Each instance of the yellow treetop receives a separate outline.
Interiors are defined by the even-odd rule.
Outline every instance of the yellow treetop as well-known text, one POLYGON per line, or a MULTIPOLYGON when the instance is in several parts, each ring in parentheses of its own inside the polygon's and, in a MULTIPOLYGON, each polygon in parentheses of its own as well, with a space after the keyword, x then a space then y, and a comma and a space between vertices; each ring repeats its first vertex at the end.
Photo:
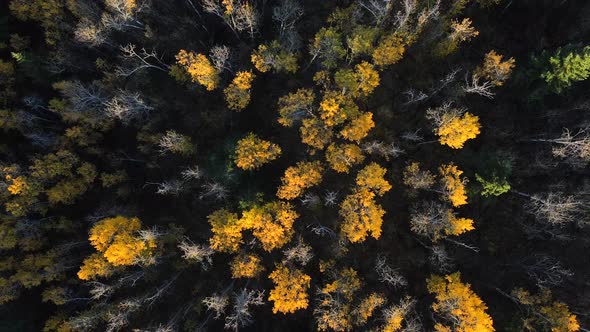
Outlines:
POLYGON ((101 253, 95 253, 85 259, 82 266, 77 274, 78 278, 82 280, 92 280, 98 277, 107 277, 111 275, 113 271, 113 267, 106 259, 101 253))
POLYGON ((280 116, 277 122, 286 127, 291 127, 295 121, 302 118, 311 113, 312 107, 315 97, 314 92, 310 89, 298 89, 296 92, 280 97, 278 103, 280 116))
POLYGON ((454 149, 462 148, 464 144, 467 140, 475 138, 480 132, 480 125, 478 117, 467 112, 462 116, 453 116, 449 114, 442 114, 442 125, 438 128, 436 133, 439 137, 440 144, 446 145, 454 149))
POLYGON ((338 272, 337 278, 332 282, 327 284, 322 288, 320 292, 324 294, 337 294, 348 301, 352 301, 354 293, 358 291, 361 287, 362 282, 358 275, 357 271, 351 268, 344 268, 338 272))
POLYGON ((372 56, 374 64, 378 66, 384 66, 391 65, 396 63, 404 57, 406 43, 404 39, 400 34, 394 33, 383 38, 378 45, 374 50, 372 56))
POLYGON ((484 63, 476 70, 475 74, 486 79, 490 80, 494 85, 498 86, 502 86, 504 83, 510 76, 514 67, 515 67, 515 62, 514 57, 502 62, 503 55, 497 54, 493 49, 489 53, 487 53, 484 59, 484 63))
POLYGON ((347 237, 350 242, 354 243, 364 241, 369 234, 377 240, 381 234, 381 228, 383 221, 383 216, 385 212, 380 205, 375 202, 375 194, 367 189, 360 189, 349 195, 343 201, 340 206, 339 214, 343 219, 341 230, 342 234, 347 237))
POLYGON ((455 207, 467 204, 467 197, 466 193, 465 184, 467 180, 466 178, 461 178, 463 171, 459 170, 456 165, 450 164, 439 166, 439 172, 442 177, 442 182, 444 186, 444 190, 446 197, 451 203, 455 207))
POLYGON ((330 165, 336 172, 341 173, 348 173, 351 167, 355 165, 359 164, 363 162, 365 157, 362 153, 361 148, 356 145, 352 144, 336 144, 332 143, 326 150, 326 159, 330 165))
POLYGON ((345 93, 349 93, 354 97, 369 96, 378 85, 379 87, 380 80, 378 71, 374 69, 373 65, 365 61, 355 66, 355 70, 347 69, 341 69, 336 72, 334 78, 336 85, 345 93))
POLYGON ((357 186, 362 190, 366 189, 371 191, 377 195, 381 196, 390 190, 392 187, 388 181, 384 179, 387 170, 379 165, 373 162, 366 166, 357 174, 356 181, 357 186))
POLYGON ((448 223, 445 229, 445 233, 448 235, 459 235, 464 233, 475 229, 473 225, 474 221, 468 218, 457 218, 453 212, 450 210, 447 211, 448 217, 447 216, 448 223))
POLYGON ((340 133, 342 137, 350 141, 357 142, 357 143, 368 135, 369 131, 376 125, 372 119, 373 115, 371 112, 365 112, 360 115, 354 119, 341 130, 340 133))
POLYGON ((322 179, 323 167, 320 161, 316 161, 312 162, 300 162, 295 166, 290 167, 285 171, 285 175, 281 178, 282 184, 279 188, 276 196, 281 199, 292 200, 302 195, 304 190, 316 185, 320 183, 322 179))
POLYGON ((352 313, 355 318, 355 324, 358 326, 364 325, 374 314, 375 310, 380 307, 386 302, 386 298, 382 295, 377 293, 371 293, 370 295, 363 299, 356 309, 352 313))
POLYGON ((344 97, 336 93, 326 93, 323 99, 320 103, 320 116, 327 126, 333 126, 341 123, 346 120, 346 114, 342 111, 340 106, 344 97))
POLYGON ((576 332, 580 330, 580 326, 576 316, 571 313, 567 305, 558 301, 554 301, 550 290, 546 288, 542 289, 538 294, 534 295, 530 294, 527 290, 520 288, 516 288, 510 293, 523 305, 532 308, 533 315, 524 318, 523 324, 533 330, 539 325, 539 329, 549 329, 553 332, 576 332))
POLYGON ((255 237, 261 242, 262 246, 265 251, 271 251, 274 249, 280 248, 290 241, 293 234, 293 225, 295 221, 299 216, 294 210, 293 206, 290 203, 279 201, 267 203, 262 206, 255 206, 247 211, 243 212, 240 223, 245 228, 252 229, 255 237))
POLYGON ((28 190, 29 186, 26 180, 23 176, 19 176, 15 178, 10 175, 6 175, 6 180, 12 182, 7 188, 10 194, 14 195, 18 195, 28 190))
POLYGON ((308 306, 308 296, 307 292, 310 286, 311 277, 305 274, 301 271, 297 269, 290 269, 282 265, 278 265, 274 271, 269 276, 275 286, 270 292, 269 300, 274 302, 273 309, 273 313, 281 312, 282 313, 293 313, 297 310, 302 309, 306 309, 308 306))
POLYGON ((236 252, 239 248, 239 246, 242 242, 242 233, 243 228, 238 219, 238 214, 232 213, 225 209, 221 209, 211 213, 208 217, 208 221, 210 224, 213 235, 209 240, 212 249, 221 252, 236 252))
POLYGON ((101 252, 105 252, 113 242, 117 235, 130 234, 137 231, 141 228, 141 221, 137 218, 128 218, 121 216, 116 216, 116 217, 104 219, 95 224, 90 231, 89 240, 92 246, 94 246, 97 251, 101 252))
POLYGON ((206 56, 202 54, 196 54, 192 52, 188 52, 185 50, 181 50, 176 56, 177 63, 183 67, 189 74, 193 82, 197 82, 205 87, 209 91, 213 90, 218 86, 220 78, 217 70, 206 56))
POLYGON ((321 150, 331 141, 333 134, 331 128, 327 127, 322 121, 315 117, 303 119, 300 129, 301 138, 303 143, 308 145, 315 149, 321 150))
POLYGON ((268 141, 261 139, 251 132, 247 136, 237 142, 235 154, 235 162, 238 167, 244 170, 251 170, 256 169, 269 162, 279 157, 281 153, 281 148, 277 145, 268 141))
POLYGON ((257 255, 251 254, 241 254, 234 257, 230 264, 231 273, 233 279, 242 278, 253 278, 258 276, 264 269, 261 264, 261 259, 257 255))
POLYGON ((248 71, 239 71, 236 75, 230 84, 224 89, 225 98, 229 108, 233 110, 240 111, 248 105, 250 101, 250 91, 253 80, 255 76, 252 72, 248 71))
POLYGON ((122 266, 135 264, 138 258, 148 250, 153 249, 156 245, 153 240, 147 241, 133 236, 133 233, 137 231, 141 228, 141 221, 137 218, 128 218, 121 216, 104 219, 95 224, 90 231, 89 241, 97 250, 102 253, 107 261, 114 266, 122 266))
POLYGON ((452 32, 450 38, 454 41, 458 43, 460 42, 467 41, 479 35, 479 32, 475 28, 471 26, 472 22, 469 18, 465 18, 461 21, 455 20, 452 21, 451 26, 452 32))
POLYGON ((134 237, 128 233, 122 233, 124 234, 117 235, 111 245, 105 250, 104 255, 107 261, 114 266, 131 265, 136 263, 136 260, 148 247, 147 243, 134 237))
POLYGON ((433 311, 442 316, 445 320, 446 325, 440 322, 435 324, 435 330, 442 332, 450 331, 467 332, 490 332, 494 331, 492 318, 486 312, 487 307, 483 301, 472 291, 469 284, 462 283, 460 279, 460 273, 458 272, 444 276, 433 275, 427 281, 427 287, 429 292, 435 294, 436 302, 431 305, 433 311))
POLYGON ((295 54, 287 51, 281 47, 279 41, 274 40, 268 45, 263 44, 259 45, 258 49, 253 52, 251 56, 251 61, 255 68, 264 73, 272 69, 277 72, 295 73, 298 69, 297 58, 295 54))

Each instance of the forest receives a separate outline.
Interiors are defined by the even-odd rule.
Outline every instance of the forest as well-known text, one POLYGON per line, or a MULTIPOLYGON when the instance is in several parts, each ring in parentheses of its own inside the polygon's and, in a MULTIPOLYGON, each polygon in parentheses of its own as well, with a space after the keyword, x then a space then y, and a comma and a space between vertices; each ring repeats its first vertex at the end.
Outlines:
POLYGON ((590 332, 590 0, 0 0, 0 331, 70 332, 74 331, 197 332, 205 331, 542 332, 590 332))

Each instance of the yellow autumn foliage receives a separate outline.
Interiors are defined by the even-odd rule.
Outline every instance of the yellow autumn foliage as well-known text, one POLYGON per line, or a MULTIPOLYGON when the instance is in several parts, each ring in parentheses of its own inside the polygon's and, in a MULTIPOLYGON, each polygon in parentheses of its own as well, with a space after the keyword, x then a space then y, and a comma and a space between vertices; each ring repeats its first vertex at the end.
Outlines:
POLYGON ((333 134, 331 129, 325 125, 322 121, 315 117, 310 117, 312 118, 307 118, 302 121, 302 125, 300 128, 300 132, 302 143, 306 144, 312 147, 312 148, 320 150, 325 148, 325 146, 329 144, 332 138, 333 134))
POLYGON ((267 203, 261 206, 256 206, 242 213, 242 217, 239 223, 246 229, 251 229, 254 235, 260 242, 265 251, 271 251, 275 249, 280 248, 290 241, 293 234, 293 225, 295 221, 299 216, 295 211, 292 205, 286 202, 279 201, 267 203))
POLYGON ((375 193, 363 188, 357 190, 353 193, 345 197, 340 206, 339 214, 343 219, 341 230, 342 234, 352 243, 360 242, 364 241, 369 234, 377 240, 381 234, 381 228, 385 212, 381 206, 375 202, 375 193))
POLYGON ((316 185, 320 183, 322 179, 323 167, 319 161, 313 162, 299 162, 294 166, 287 168, 284 175, 281 179, 282 183, 277 192, 277 197, 281 199, 292 200, 302 195, 304 190, 316 185))
POLYGON ((446 145, 454 149, 458 149, 462 148, 467 140, 475 138, 480 132, 480 125, 478 117, 467 112, 462 117, 458 116, 451 118, 449 114, 442 114, 442 120, 443 124, 437 129, 436 133, 439 137, 440 144, 446 145))
POLYGON ((185 69, 191 77, 193 82, 197 82, 205 87, 208 91, 212 91, 218 86, 220 78, 217 70, 206 56, 202 54, 196 54, 192 52, 188 52, 185 50, 180 50, 176 57, 177 63, 185 69))
POLYGON ((460 170, 454 164, 450 164, 439 166, 439 172, 442 178, 442 182, 444 187, 444 190, 446 197, 451 203, 455 207, 467 204, 467 198, 465 185, 466 179, 460 177, 464 172, 460 170))
POLYGON ((279 157, 281 153, 281 148, 277 145, 268 141, 261 139, 252 132, 245 137, 237 142, 235 153, 235 160, 236 166, 244 170, 251 170, 256 169, 269 162, 279 157))
POLYGON ((232 213, 225 209, 219 209, 209 215, 208 219, 213 235, 209 240, 212 249, 221 252, 236 252, 239 248, 239 246, 242 242, 242 231, 244 227, 240 224, 237 214, 232 213))
POLYGON ((375 126, 375 124, 372 118, 374 114, 370 112, 366 112, 351 120, 340 132, 343 138, 357 143, 368 135, 369 131, 375 126))
POLYGON ((310 288, 311 277, 305 274, 301 271, 297 269, 290 269, 283 265, 278 265, 274 271, 269 276, 275 285, 273 289, 270 291, 269 300, 274 302, 273 309, 273 313, 281 312, 282 313, 293 313, 300 309, 306 309, 309 303, 307 290, 310 288))
POLYGON ((490 332, 494 331, 492 318, 486 312, 487 307, 483 301, 472 291, 469 284, 462 283, 460 279, 460 273, 457 272, 452 274, 444 276, 433 275, 427 281, 427 287, 429 292, 435 295, 436 302, 431 305, 434 312, 442 316, 449 325, 446 325, 441 322, 436 323, 435 328, 436 331, 485 332, 490 332))
POLYGON ((251 254, 241 254, 234 257, 230 264, 231 273, 233 279, 242 278, 253 278, 258 276, 264 269, 261 264, 261 259, 257 255, 251 254))
POLYGON ((236 75, 230 84, 224 90, 225 97, 228 107, 233 110, 240 111, 246 107, 249 103, 251 98, 250 95, 250 90, 252 86, 252 82, 255 76, 252 72, 248 71, 239 71, 236 75))
POLYGON ((381 196, 390 190, 392 187, 388 181, 384 177, 387 171, 386 169, 377 164, 373 162, 364 167, 357 175, 356 180, 356 185, 362 190, 369 190, 377 195, 381 196))
POLYGON ((336 144, 332 143, 326 150, 325 156, 332 169, 339 173, 348 173, 351 167, 355 165, 359 164, 363 162, 365 158, 360 147, 356 145, 352 144, 336 144))

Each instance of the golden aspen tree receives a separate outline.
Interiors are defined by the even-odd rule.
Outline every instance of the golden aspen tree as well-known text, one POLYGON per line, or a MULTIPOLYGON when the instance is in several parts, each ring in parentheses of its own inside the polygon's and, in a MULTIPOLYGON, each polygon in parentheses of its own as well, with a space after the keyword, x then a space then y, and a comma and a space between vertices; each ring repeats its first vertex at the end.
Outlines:
POLYGON ((212 249, 221 252, 236 252, 239 248, 239 246, 242 242, 242 230, 244 229, 243 225, 239 222, 238 215, 225 209, 220 209, 215 211, 208 216, 208 221, 211 226, 211 230, 213 235, 209 240, 212 249))
POLYGON ((255 206, 248 210, 243 212, 239 223, 246 229, 252 229, 254 235, 260 242, 265 251, 271 251, 280 248, 290 241, 293 234, 293 225, 295 221, 299 216, 290 203, 279 201, 267 203, 261 206, 255 206))
POLYGON ((373 65, 365 61, 363 61, 355 66, 355 70, 347 69, 341 69, 336 72, 334 76, 334 80, 337 86, 345 93, 348 93, 355 97, 369 96, 380 83, 379 72, 375 70, 373 65))
POLYGON ((316 308, 314 312, 318 326, 318 330, 323 331, 331 330, 338 331, 347 331, 352 329, 353 325, 352 303, 354 294, 361 288, 361 281, 356 271, 351 268, 344 268, 338 271, 332 271, 335 276, 335 280, 327 284, 321 288, 318 294, 319 300, 316 308))
POLYGON ((277 265, 274 271, 268 276, 276 286, 270 291, 269 300, 274 302, 273 307, 273 313, 281 312, 282 313, 293 313, 300 309, 306 309, 309 303, 308 296, 308 291, 310 287, 311 277, 305 274, 301 271, 297 269, 290 269, 283 265, 277 265))
POLYGON ((264 73, 272 69, 276 72, 280 72, 295 73, 298 68, 297 59, 296 55, 283 49, 278 40, 274 40, 267 45, 262 44, 251 54, 251 61, 257 70, 264 73))
POLYGON ((78 274, 79 278, 85 280, 107 275, 111 273, 111 267, 124 266, 136 264, 141 257, 149 257, 152 250, 156 248, 156 244, 155 239, 143 239, 132 235, 141 228, 141 221, 137 218, 128 218, 121 216, 103 219, 96 223, 91 229, 89 233, 89 242, 98 252, 85 260, 78 274))
POLYGON ((235 160, 236 166, 244 170, 254 170, 269 162, 278 158, 281 153, 281 148, 277 145, 268 141, 260 139, 255 133, 250 133, 246 136, 237 142, 235 153, 235 160))
POLYGON ((427 290, 434 295, 437 301, 431 305, 433 311, 442 317, 444 321, 435 323, 435 330, 441 332, 453 331, 472 332, 490 332, 494 331, 492 318, 486 313, 487 307, 483 301, 472 291, 470 285, 461 282, 460 277, 460 273, 458 272, 444 276, 433 275, 427 281, 427 290))
POLYGON ((344 96, 334 91, 329 91, 324 95, 322 100, 320 103, 320 116, 326 125, 331 127, 342 123, 347 119, 346 115, 343 111, 341 106, 344 102, 344 96))
POLYGON ((343 220, 341 227, 342 234, 352 243, 363 242, 369 234, 373 238, 378 239, 381 234, 381 228, 385 212, 381 206, 375 202, 375 194, 367 189, 359 189, 345 197, 340 206, 339 214, 343 220))
POLYGON ((85 259, 77 275, 79 279, 84 280, 92 280, 98 277, 106 277, 110 276, 113 272, 113 267, 106 259, 101 253, 95 253, 85 259))
POLYGON ((476 76, 484 78, 488 80, 496 86, 502 86, 504 83, 510 76, 515 66, 515 62, 514 58, 510 58, 503 62, 503 55, 497 54, 493 49, 485 55, 483 64, 474 72, 476 76))
POLYGON ((336 144, 332 143, 326 150, 325 156, 332 169, 339 173, 348 173, 351 167, 355 165, 359 164, 363 162, 365 157, 362 153, 361 148, 356 145, 352 144, 336 144))
POLYGON ((252 82, 255 76, 252 72, 248 71, 239 71, 236 75, 232 81, 229 86, 224 89, 225 98, 229 109, 240 111, 244 109, 249 103, 251 98, 250 95, 250 90, 252 86, 252 82))
POLYGON ((376 163, 372 162, 359 171, 356 178, 356 184, 359 189, 364 190, 369 190, 376 194, 376 195, 381 196, 390 190, 392 187, 388 181, 384 177, 387 171, 387 170, 376 163))
POLYGON ((321 63, 324 67, 329 68, 335 67, 338 61, 346 55, 346 50, 343 45, 341 35, 336 28, 331 27, 329 28, 321 28, 316 34, 310 46, 310 54, 312 57, 312 62, 317 58, 321 59, 321 63))
POLYGON ((449 36, 445 39, 435 48, 434 53, 436 55, 442 57, 449 55, 457 50, 460 43, 467 41, 479 35, 479 31, 472 27, 472 21, 468 18, 464 18, 462 21, 454 20, 451 23, 451 32, 449 36))
POLYGON ((535 295, 530 294, 527 290, 520 288, 516 288, 510 294, 528 311, 522 322, 523 328, 534 330, 549 330, 553 332, 575 332, 580 331, 580 325, 575 314, 572 314, 568 306, 561 302, 554 300, 550 290, 546 288, 541 289, 539 293, 535 295))
POLYGON ((261 264, 261 259, 257 255, 251 254, 245 254, 243 253, 238 255, 233 258, 230 264, 231 273, 233 279, 242 278, 254 278, 258 276, 264 269, 261 264))
POLYGON ((204 54, 196 54, 193 52, 189 52, 185 50, 180 50, 176 56, 177 64, 186 70, 190 76, 192 81, 201 84, 209 91, 211 91, 218 87, 220 79, 218 70, 213 65, 209 59, 204 54))
POLYGON ((461 178, 463 171, 459 170, 456 166, 451 163, 439 167, 439 172, 442 178, 443 188, 444 193, 447 199, 451 202, 452 205, 456 207, 467 204, 467 197, 466 193, 465 184, 467 182, 467 178, 461 178))
POLYGON ((437 128, 436 133, 439 138, 440 144, 446 145, 452 148, 457 149, 461 149, 467 140, 475 138, 480 132, 480 127, 479 118, 467 112, 461 117, 451 117, 447 114, 443 114, 443 124, 437 128))
POLYGON ((415 300, 407 296, 401 300, 399 304, 393 305, 385 309, 383 313, 385 324, 381 328, 381 332, 396 332, 402 330, 402 324, 406 318, 409 311, 413 308, 415 304, 415 300))
POLYGON ((282 183, 277 192, 277 197, 281 199, 291 200, 301 196, 304 190, 316 185, 321 182, 324 169, 320 161, 316 161, 312 162, 300 162, 293 166, 286 169, 285 174, 281 179, 282 183))
POLYGON ((352 141, 357 143, 368 135, 369 131, 375 126, 375 124, 372 118, 373 114, 370 112, 366 112, 361 114, 357 117, 353 119, 340 131, 340 135, 347 140, 352 141))
POLYGON ((347 45, 350 51, 353 58, 364 55, 371 55, 373 51, 375 42, 379 34, 379 29, 375 27, 361 26, 356 26, 351 35, 347 39, 347 45))
POLYGON ((401 60, 404 55, 407 42, 403 36, 399 33, 396 33, 385 36, 379 42, 377 46, 372 53, 373 63, 378 66, 383 67, 394 64, 401 60))
POLYGON ((372 317, 376 309, 380 307, 386 303, 386 299, 383 295, 376 293, 372 293, 364 298, 356 308, 352 311, 352 315, 354 318, 354 322, 356 326, 361 326, 367 323, 368 319, 372 317))
POLYGON ((137 218, 128 218, 121 216, 116 216, 116 217, 104 219, 95 224, 90 230, 89 237, 90 244, 99 252, 105 252, 112 243, 116 236, 120 234, 131 234, 141 229, 141 221, 137 218))
POLYGON ((293 93, 280 97, 278 102, 279 114, 278 122, 285 127, 290 127, 297 121, 311 114, 315 96, 314 92, 310 89, 306 89, 302 88, 293 93))
POLYGON ((300 132, 302 143, 306 144, 314 149, 321 150, 327 145, 331 142, 333 135, 331 128, 327 127, 321 120, 316 117, 312 117, 310 118, 304 119, 300 128, 300 132))

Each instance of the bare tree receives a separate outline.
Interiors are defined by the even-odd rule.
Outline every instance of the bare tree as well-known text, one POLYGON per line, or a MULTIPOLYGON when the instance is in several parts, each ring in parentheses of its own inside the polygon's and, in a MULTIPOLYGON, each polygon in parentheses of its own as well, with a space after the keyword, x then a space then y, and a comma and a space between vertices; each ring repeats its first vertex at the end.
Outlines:
POLYGON ((573 276, 573 273, 569 270, 561 265, 560 261, 552 257, 542 254, 540 255, 535 255, 530 259, 524 261, 521 265, 532 280, 535 281, 539 288, 552 288, 561 285, 566 280, 573 276))
POLYGON ((208 310, 212 310, 215 314, 214 318, 219 319, 224 312, 229 303, 229 298, 227 295, 223 295, 213 294, 212 296, 204 298, 202 302, 206 306, 208 310))
POLYGON ((106 113, 107 117, 117 119, 126 124, 134 120, 137 120, 145 117, 154 108, 146 104, 139 94, 124 90, 120 90, 119 94, 104 103, 106 113))
POLYGON ((203 172, 198 165, 193 167, 189 167, 181 172, 181 174, 182 178, 186 181, 191 180, 198 180, 202 178, 203 176, 203 172))
POLYGON ((486 80, 482 81, 480 76, 475 74, 471 74, 471 80, 469 80, 469 74, 467 74, 465 78, 465 84, 462 89, 467 93, 473 93, 478 94, 487 98, 492 99, 494 98, 495 94, 492 90, 495 85, 490 81, 486 80))
POLYGON ((337 201, 338 193, 334 191, 327 191, 324 196, 324 205, 327 206, 333 206, 337 204, 337 201))
POLYGON ((402 148, 396 145, 394 141, 388 144, 382 143, 384 142, 374 140, 369 142, 364 143, 362 147, 363 151, 369 154, 375 154, 380 156, 388 162, 391 158, 395 158, 406 152, 402 148))
POLYGON ((406 279, 400 274, 398 270, 393 268, 387 264, 386 257, 379 254, 375 262, 375 270, 379 277, 379 281, 396 288, 406 287, 408 283, 406 279))
POLYGON ((584 225, 588 223, 588 214, 590 211, 590 204, 580 195, 576 196, 563 194, 558 192, 550 192, 543 194, 530 195, 513 189, 512 192, 522 197, 529 199, 529 202, 525 205, 525 209, 528 213, 533 214, 538 221, 547 223, 554 226, 560 226, 571 223, 575 223, 579 225, 584 225))
POLYGON ((204 10, 221 18, 237 36, 239 32, 248 31, 249 35, 253 39, 258 30, 260 17, 253 4, 249 2, 245 2, 234 0, 221 1, 219 0, 202 0, 202 5, 204 10), (226 9, 231 7, 231 10, 226 9))
POLYGON ((94 47, 102 44, 107 41, 106 37, 106 32, 101 24, 95 23, 88 19, 84 18, 76 25, 74 32, 74 38, 77 42, 88 44, 94 47))
POLYGON ((107 298, 114 292, 115 288, 115 287, 99 282, 95 281, 93 281, 89 283, 91 287, 90 291, 89 292, 93 300, 97 300, 103 298, 107 298))
POLYGON ((364 0, 357 3, 363 8, 372 16, 374 22, 378 25, 382 25, 386 20, 392 11, 394 6, 394 2, 389 0, 364 0))
POLYGON ((290 262, 297 262, 303 266, 307 265, 307 264, 314 256, 312 248, 308 245, 300 238, 295 246, 288 248, 283 251, 284 256, 283 261, 284 264, 290 262))
POLYGON ((201 264, 202 268, 206 271, 212 264, 212 256, 214 252, 209 246, 205 245, 195 244, 187 238, 184 238, 178 246, 178 248, 183 252, 182 257, 187 260, 196 262, 201 264))
POLYGON ((120 76, 127 77, 132 75, 136 72, 143 69, 156 69, 167 73, 170 68, 157 53, 155 50, 148 52, 144 47, 138 52, 134 44, 128 44, 125 46, 120 46, 123 58, 127 60, 126 67, 118 66, 115 73, 120 76))
POLYGON ((250 290, 244 288, 238 293, 234 294, 234 303, 232 312, 225 317, 225 328, 237 331, 241 327, 249 326, 253 321, 250 306, 258 306, 264 304, 264 291, 250 290))
POLYGON ((108 30, 115 29, 113 30, 123 31, 130 28, 135 29, 143 29, 144 25, 137 19, 137 14, 147 7, 147 2, 143 1, 138 3, 139 2, 124 0, 104 0, 107 11, 103 12, 101 19, 102 25, 108 30))
POLYGON ((229 194, 229 190, 222 184, 217 182, 208 182, 201 185, 202 191, 198 199, 203 199, 211 197, 216 200, 222 200, 226 199, 228 194, 229 194))
POLYGON ((213 65, 219 72, 226 70, 233 73, 232 67, 231 60, 231 52, 229 47, 224 45, 216 45, 211 48, 210 53, 210 58, 213 65))
POLYGON ((404 140, 411 142, 420 142, 424 141, 424 137, 418 133, 421 131, 418 129, 414 131, 407 131, 402 134, 401 138, 404 140))
POLYGON ((155 183, 149 182, 145 184, 152 184, 157 186, 156 193, 160 195, 169 195, 176 196, 180 194, 185 189, 184 187, 184 183, 181 181, 174 179, 172 180, 167 180, 159 183, 155 183))
POLYGON ((585 167, 590 161, 590 126, 586 126, 573 132, 567 128, 564 128, 562 134, 559 138, 551 139, 533 139, 527 140, 533 142, 548 142, 553 144, 552 153, 555 157, 561 158, 571 165, 578 167, 585 167))
POLYGON ((448 253, 448 252, 443 244, 436 244, 430 247, 431 253, 429 257, 429 263, 441 272, 448 272, 454 268, 453 259, 448 253))
POLYGON ((311 193, 305 193, 304 197, 300 199, 302 204, 309 207, 316 207, 320 205, 321 203, 320 197, 318 195, 311 193))
POLYGON ((173 130, 169 130, 159 139, 158 145, 160 148, 160 153, 164 154, 164 153, 168 152, 177 153, 184 155, 189 155, 194 153, 194 147, 189 137, 185 135, 180 134, 173 130))
POLYGON ((303 14, 303 8, 297 0, 282 0, 278 6, 273 7, 272 19, 277 22, 279 31, 279 38, 283 46, 290 52, 296 51, 301 45, 301 39, 296 29, 295 24, 303 14))

